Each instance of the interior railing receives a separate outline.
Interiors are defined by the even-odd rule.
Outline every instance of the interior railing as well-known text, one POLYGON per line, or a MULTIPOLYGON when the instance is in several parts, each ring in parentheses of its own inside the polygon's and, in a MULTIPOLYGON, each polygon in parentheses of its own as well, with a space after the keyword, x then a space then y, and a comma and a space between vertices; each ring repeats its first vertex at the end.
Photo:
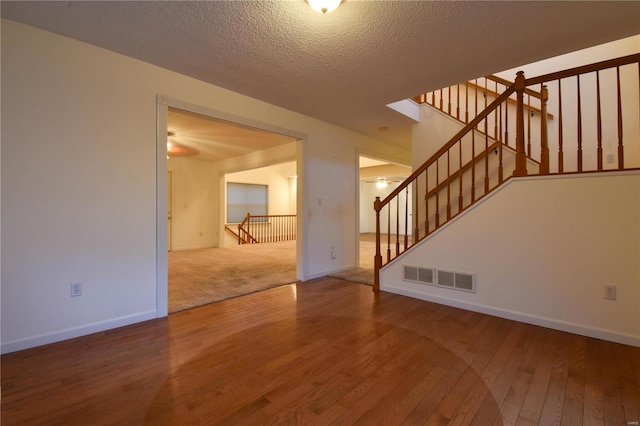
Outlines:
POLYGON ((297 228, 296 215, 252 215, 248 212, 243 221, 238 226, 238 244, 251 244, 296 240, 296 232, 297 228))
MULTIPOLYGON (((520 71, 513 83, 495 82, 504 86, 501 94, 485 92, 483 97, 495 96, 494 101, 479 103, 479 95, 468 96, 470 84, 458 85, 448 89, 446 99, 439 90, 423 96, 424 102, 437 107, 467 124, 384 199, 376 198, 374 205, 376 216, 376 252, 374 260, 374 292, 379 290, 380 269, 494 190, 512 176, 541 175, 640 169, 640 140, 624 141, 624 134, 638 135, 640 91, 640 53, 528 79, 520 71), (538 99, 539 107, 531 105, 531 97, 538 99), (575 125, 564 125, 570 116, 575 125), (552 115, 548 113, 549 108, 556 112, 552 115), (513 142, 509 133, 514 132, 513 142)), ((486 90, 494 79, 486 78, 484 85, 486 90)))

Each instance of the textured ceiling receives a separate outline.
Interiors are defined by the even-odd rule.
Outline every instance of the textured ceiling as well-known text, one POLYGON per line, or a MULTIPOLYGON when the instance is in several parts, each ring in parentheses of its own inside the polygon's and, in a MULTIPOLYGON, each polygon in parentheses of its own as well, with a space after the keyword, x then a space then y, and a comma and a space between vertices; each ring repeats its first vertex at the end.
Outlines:
POLYGON ((160 1, 18 2, 2 1, 2 16, 116 51, 207 82, 403 146, 410 146, 410 120, 384 106, 389 103, 432 89, 609 41, 640 33, 640 2, 543 2, 359 1, 347 0, 334 12, 324 15, 313 12, 303 0, 295 1, 215 1, 181 2, 160 1), (390 129, 380 134, 377 129, 383 125, 390 129))

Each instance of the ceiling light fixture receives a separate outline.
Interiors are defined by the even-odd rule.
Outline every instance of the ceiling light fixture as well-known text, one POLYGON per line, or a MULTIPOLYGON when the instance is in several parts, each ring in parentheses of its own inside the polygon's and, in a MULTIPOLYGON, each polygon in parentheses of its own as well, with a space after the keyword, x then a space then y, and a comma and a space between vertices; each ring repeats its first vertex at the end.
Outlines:
POLYGON ((307 0, 310 7, 314 10, 320 13, 325 14, 334 10, 339 6, 342 0, 307 0))
POLYGON ((387 187, 388 185, 388 180, 385 178, 378 178, 376 183, 376 187, 379 189, 383 189, 387 187))

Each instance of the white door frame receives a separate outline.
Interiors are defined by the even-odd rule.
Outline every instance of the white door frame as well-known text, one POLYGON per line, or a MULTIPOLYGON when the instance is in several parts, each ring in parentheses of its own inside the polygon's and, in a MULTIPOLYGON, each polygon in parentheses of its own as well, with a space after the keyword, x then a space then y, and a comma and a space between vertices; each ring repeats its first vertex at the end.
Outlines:
POLYGON ((157 119, 156 138, 156 282, 156 306, 157 318, 168 316, 168 290, 167 213, 167 142, 168 108, 172 107, 239 124, 289 136, 298 139, 296 147, 297 176, 297 209, 296 278, 301 281, 308 280, 307 242, 306 244, 307 226, 303 213, 307 204, 304 188, 306 180, 306 171, 305 164, 307 153, 307 135, 288 129, 281 128, 244 117, 235 116, 225 112, 214 110, 167 97, 163 95, 157 95, 156 110, 157 119))

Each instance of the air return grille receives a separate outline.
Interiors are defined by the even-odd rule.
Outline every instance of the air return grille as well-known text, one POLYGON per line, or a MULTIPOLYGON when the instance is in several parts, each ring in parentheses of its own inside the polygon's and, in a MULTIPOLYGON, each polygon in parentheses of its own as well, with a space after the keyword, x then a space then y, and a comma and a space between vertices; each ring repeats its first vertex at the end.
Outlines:
POLYGON ((405 265, 403 278, 405 281, 409 281, 426 284, 435 284, 435 270, 430 268, 426 268, 410 266, 405 265))
POLYGON ((475 292, 475 274, 465 272, 441 270, 433 268, 429 268, 404 265, 403 270, 403 280, 422 284, 433 285, 441 287, 454 289, 469 292, 475 292))

